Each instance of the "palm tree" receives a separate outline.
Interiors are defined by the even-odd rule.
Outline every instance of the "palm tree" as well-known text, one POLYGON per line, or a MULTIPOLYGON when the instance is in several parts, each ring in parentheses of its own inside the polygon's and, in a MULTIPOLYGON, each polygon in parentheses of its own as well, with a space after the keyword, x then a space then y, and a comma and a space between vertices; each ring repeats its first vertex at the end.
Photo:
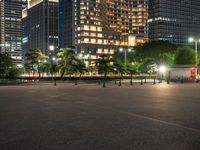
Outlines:
POLYGON ((127 73, 126 72, 126 68, 122 63, 116 62, 115 62, 113 67, 116 73, 120 73, 120 77, 119 86, 121 86, 121 81, 123 78, 123 74, 127 73))
POLYGON ((75 64, 74 62, 74 66, 75 72, 76 70, 79 74, 79 80, 81 80, 81 76, 87 71, 85 64, 85 63, 79 60, 77 60, 75 64))
POLYGON ((70 77, 73 72, 73 64, 76 60, 76 56, 74 51, 72 50, 68 50, 66 49, 62 51, 57 54, 58 60, 61 60, 58 63, 58 67, 61 73, 61 79, 62 79, 65 73, 68 72, 70 75, 70 77))
POLYGON ((13 66, 13 60, 8 53, 0 53, 0 77, 4 77, 7 76, 10 70, 13 66))
POLYGON ((141 65, 137 63, 135 64, 128 64, 127 67, 127 72, 131 75, 130 84, 131 85, 133 85, 133 74, 139 73, 138 72, 138 70, 140 66, 141 65))
MULTIPOLYGON (((83 62, 78 59, 77 59, 75 63, 73 63, 73 66, 72 64, 74 72, 79 73, 79 80, 81 80, 82 73, 83 75, 87 70, 84 62, 83 62)), ((76 86, 78 84, 76 79, 75 84, 76 86)))
POLYGON ((41 50, 37 49, 30 49, 28 53, 25 54, 25 55, 27 62, 27 66, 33 67, 32 68, 35 74, 36 69, 37 70, 39 74, 39 78, 40 78, 40 74, 41 72, 40 67, 46 58, 47 60, 48 58, 49 57, 45 55, 41 50), (38 68, 33 68, 35 66, 38 68))
POLYGON ((99 59, 95 62, 95 66, 97 67, 98 71, 98 73, 103 74, 104 74, 103 88, 104 86, 105 88, 105 81, 107 77, 107 75, 111 70, 111 64, 112 60, 108 55, 104 54, 102 55, 101 55, 99 59))

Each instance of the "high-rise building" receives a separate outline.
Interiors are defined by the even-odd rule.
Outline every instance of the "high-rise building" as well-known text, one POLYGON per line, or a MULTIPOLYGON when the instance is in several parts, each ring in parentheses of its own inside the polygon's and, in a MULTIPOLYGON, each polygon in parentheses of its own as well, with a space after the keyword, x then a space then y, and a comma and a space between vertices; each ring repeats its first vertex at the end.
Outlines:
POLYGON ((59 8, 58 6, 59 12, 58 18, 59 26, 58 30, 59 34, 59 47, 66 48, 66 47, 70 47, 74 46, 74 24, 73 7, 74 9, 73 4, 74 4, 73 1, 75 0, 59 0, 59 8))
POLYGON ((191 36, 199 36, 200 34, 200 2, 199 0, 149 0, 149 6, 148 4, 149 9, 148 30, 149 40, 159 40, 168 41, 172 43, 179 44, 187 44, 188 42, 188 38, 191 36))
POLYGON ((23 10, 22 15, 23 13, 23 46, 24 50, 22 51, 26 52, 30 49, 39 49, 46 53, 48 52, 50 46, 52 45, 56 48, 58 48, 58 7, 58 0, 28 0, 28 6, 27 8, 23 10))
POLYGON ((0 0, 0 52, 2 53, 7 52, 10 54, 14 61, 17 65, 21 65, 22 63, 23 58, 22 51, 22 15, 21 11, 26 7, 26 0, 0 0))
POLYGON ((60 31, 65 31, 60 34, 61 47, 75 46, 78 53, 86 54, 91 61, 98 58, 100 54, 112 54, 121 47, 130 48, 134 46, 139 43, 143 43, 147 41, 147 0, 60 0, 59 14, 60 25, 61 28, 60 31))

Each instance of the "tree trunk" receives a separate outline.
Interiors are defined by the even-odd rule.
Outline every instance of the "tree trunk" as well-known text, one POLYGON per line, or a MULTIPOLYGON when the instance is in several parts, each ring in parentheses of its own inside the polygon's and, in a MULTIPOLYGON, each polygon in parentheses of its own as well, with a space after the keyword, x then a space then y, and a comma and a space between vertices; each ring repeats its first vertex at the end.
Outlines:
POLYGON ((61 80, 63 80, 63 77, 65 73, 65 70, 62 70, 61 76, 61 80))
POLYGON ((38 69, 39 79, 41 78, 41 73, 38 69))
POLYGON ((69 75, 69 79, 71 80, 71 72, 69 75))
POLYGON ((123 73, 121 73, 121 81, 123 78, 123 73))
POLYGON ((131 72, 131 78, 130 85, 133 85, 133 74, 131 72))
POLYGON ((79 81, 80 79, 81 81, 82 73, 80 73, 79 77, 79 81))

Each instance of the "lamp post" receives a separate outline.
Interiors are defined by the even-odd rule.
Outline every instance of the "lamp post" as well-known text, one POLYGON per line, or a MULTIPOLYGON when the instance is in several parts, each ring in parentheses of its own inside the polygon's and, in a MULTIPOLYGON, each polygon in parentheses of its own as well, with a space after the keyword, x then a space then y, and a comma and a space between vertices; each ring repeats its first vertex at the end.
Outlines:
POLYGON ((159 71, 161 74, 161 78, 160 83, 161 83, 163 79, 164 81, 164 74, 165 74, 167 70, 166 66, 162 65, 159 67, 159 71))
POLYGON ((54 80, 54 84, 56 87, 57 83, 56 85, 56 80, 54 76, 53 78, 53 63, 56 59, 53 55, 53 53, 55 49, 55 48, 52 44, 51 46, 50 44, 49 49, 51 53, 50 54, 51 68, 52 80, 54 80))
POLYGON ((198 42, 200 42, 200 39, 190 37, 188 40, 190 43, 194 42, 195 44, 195 58, 196 62, 195 66, 196 68, 195 76, 197 79, 197 68, 198 54, 198 42))
POLYGON ((120 52, 124 52, 124 61, 125 67, 127 64, 127 51, 130 52, 133 50, 130 48, 126 49, 120 48, 119 49, 120 52))

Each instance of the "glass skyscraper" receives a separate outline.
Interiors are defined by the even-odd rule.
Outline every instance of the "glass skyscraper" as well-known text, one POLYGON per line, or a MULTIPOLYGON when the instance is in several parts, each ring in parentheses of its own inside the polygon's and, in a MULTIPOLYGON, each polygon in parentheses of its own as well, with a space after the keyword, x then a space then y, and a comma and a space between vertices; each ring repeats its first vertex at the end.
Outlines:
POLYGON ((68 47, 73 47, 74 45, 74 25, 73 21, 74 16, 73 11, 74 7, 72 6, 74 5, 73 2, 75 0, 59 0, 58 13, 59 13, 58 15, 59 29, 58 27, 59 35, 59 47, 64 48, 68 47))
POLYGON ((48 53, 49 49, 49 48, 52 44, 57 50, 58 46, 58 0, 29 0, 28 2, 28 6, 27 8, 23 10, 23 34, 23 46, 24 50, 22 51, 26 52, 30 49, 39 49, 45 53, 48 53))
POLYGON ((188 44, 188 39, 190 36, 195 37, 200 37, 200 1, 198 0, 149 0, 149 6, 148 4, 149 9, 148 30, 149 40, 159 40, 168 41, 172 43, 179 44, 188 44))
POLYGON ((26 0, 0 0, 0 51, 1 53, 8 52, 14 60, 16 64, 21 65, 22 63, 23 58, 22 57, 22 8, 23 10, 26 6, 26 0))

